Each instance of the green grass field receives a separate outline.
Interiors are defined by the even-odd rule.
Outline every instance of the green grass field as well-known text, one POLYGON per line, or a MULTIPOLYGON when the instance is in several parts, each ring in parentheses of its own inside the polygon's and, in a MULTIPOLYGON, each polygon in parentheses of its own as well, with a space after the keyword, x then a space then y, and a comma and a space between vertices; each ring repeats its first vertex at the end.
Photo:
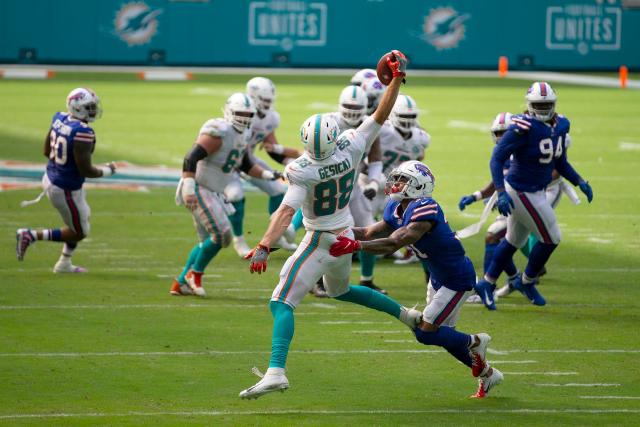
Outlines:
MULTIPOLYGON (((61 247, 44 241, 30 248, 23 264, 14 259, 16 227, 58 227, 62 222, 47 201, 21 210, 19 202, 36 194, 36 190, 0 193, 0 278, 0 423, 10 425, 535 425, 640 425, 640 226, 640 177, 640 92, 554 84, 559 96, 558 110, 572 120, 570 161, 594 186, 594 203, 572 206, 565 197, 557 211, 564 239, 552 258, 540 289, 549 302, 545 308, 534 307, 519 294, 500 300, 496 313, 475 305, 465 305, 457 328, 468 333, 487 331, 493 336, 489 360, 505 373, 505 382, 482 401, 469 399, 477 382, 449 354, 414 343, 411 333, 388 316, 345 303, 308 297, 296 312, 296 332, 288 363, 290 390, 251 401, 239 400, 238 392, 257 381, 250 368, 266 369, 270 349, 271 319, 267 302, 287 253, 273 253, 266 275, 254 276, 231 249, 220 252, 205 275, 206 299, 169 297, 168 290, 196 239, 189 214, 173 203, 173 189, 154 189, 148 194, 89 189, 88 200, 92 208, 92 234, 77 250, 73 262, 91 269, 88 275, 62 276, 50 273, 61 247)), ((44 161, 40 150, 53 112, 64 108, 65 95, 74 87, 88 84, 101 96, 105 115, 94 125, 98 138, 94 161, 126 160, 141 164, 162 164, 178 167, 203 121, 218 115, 227 95, 243 89, 247 76, 200 76, 188 83, 139 82, 128 76, 61 73, 52 81, 0 81, 0 159, 44 161)), ((474 204, 462 215, 457 208, 457 200, 486 184, 492 142, 485 129, 498 111, 521 111, 528 81, 491 79, 410 78, 406 90, 424 111, 420 121, 433 137, 425 158, 437 177, 436 197, 456 229, 474 222, 482 207, 474 204)), ((277 108, 283 119, 278 135, 282 144, 296 145, 300 123, 313 112, 333 110, 348 77, 272 76, 278 91, 277 108)), ((384 259, 376 267, 376 281, 404 305, 424 304, 425 287, 420 266, 399 267, 384 259)), ((245 230, 252 245, 267 227, 266 196, 252 192, 249 196, 245 230)), ((482 266, 483 238, 481 234, 463 242, 479 273, 482 266)), ((353 281, 360 275, 354 264, 353 281)))

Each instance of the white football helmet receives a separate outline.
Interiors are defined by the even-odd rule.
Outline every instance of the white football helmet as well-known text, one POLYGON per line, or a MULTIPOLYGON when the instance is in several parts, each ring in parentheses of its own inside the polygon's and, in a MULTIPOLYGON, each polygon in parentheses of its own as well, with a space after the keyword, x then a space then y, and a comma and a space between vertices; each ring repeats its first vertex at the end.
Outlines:
POLYGON ((377 77, 377 75, 376 71, 372 69, 366 68, 367 69, 362 69, 356 72, 352 77, 350 82, 352 85, 361 86, 364 81, 365 80, 370 78, 377 77))
POLYGON ((552 119, 555 113, 555 106, 557 99, 557 97, 554 91, 548 83, 544 82, 534 82, 528 90, 525 97, 529 114, 533 117, 543 121, 548 121, 552 119))
POLYGON ((411 160, 402 163, 390 173, 387 179, 385 187, 385 192, 393 201, 400 201, 406 199, 413 199, 425 197, 431 197, 435 184, 435 179, 429 167, 419 161, 411 160))
POLYGON ((495 144, 498 141, 506 131, 512 123, 512 114, 508 112, 502 112, 497 115, 494 120, 491 126, 490 131, 495 144))
POLYGON ((367 108, 368 102, 367 96, 362 88, 354 85, 351 85, 344 88, 340 94, 339 103, 340 103, 339 112, 343 120, 351 126, 356 126, 360 124, 365 114, 367 108))
POLYGON ((371 115, 375 111, 384 92, 386 87, 383 85, 377 77, 372 77, 364 81, 361 86, 367 96, 368 100, 367 110, 367 114, 371 115))
POLYGON ((247 82, 246 89, 247 93, 254 103, 258 112, 264 114, 271 109, 275 100, 275 87, 273 83, 270 79, 262 77, 254 77, 247 82))
POLYGON ((417 126, 417 119, 419 112, 417 105, 413 99, 407 95, 399 95, 396 100, 390 114, 389 119, 394 127, 407 132, 411 130, 411 128, 417 126))
POLYGON ((102 111, 100 100, 98 96, 91 89, 85 88, 76 88, 71 91, 67 97, 66 101, 67 109, 71 116, 86 122, 92 122, 101 117, 102 111))
POLYGON ((250 127, 253 118, 256 112, 256 109, 253 102, 250 97, 243 93, 238 92, 231 95, 226 102, 223 111, 225 120, 233 125, 235 129, 241 132, 250 127))
POLYGON ((336 140, 338 136, 339 127, 335 120, 328 114, 314 114, 304 121, 300 130, 300 137, 305 149, 313 160, 323 160, 331 156, 334 152, 336 148, 336 140))

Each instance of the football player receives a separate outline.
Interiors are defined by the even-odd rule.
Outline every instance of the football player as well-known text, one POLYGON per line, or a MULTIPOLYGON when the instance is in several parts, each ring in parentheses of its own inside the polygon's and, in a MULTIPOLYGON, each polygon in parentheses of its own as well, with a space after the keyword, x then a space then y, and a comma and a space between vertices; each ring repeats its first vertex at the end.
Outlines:
POLYGON ((102 110, 99 97, 89 88, 75 88, 69 94, 66 100, 67 112, 58 112, 54 114, 50 127, 44 142, 44 155, 49 159, 43 181, 44 193, 61 216, 66 226, 52 229, 36 229, 19 228, 16 233, 17 244, 16 249, 17 259, 22 261, 29 246, 40 240, 64 242, 62 254, 52 270, 56 273, 85 273, 86 269, 72 264, 71 257, 79 242, 89 234, 90 226, 89 220, 90 212, 83 186, 86 178, 106 177, 115 174, 116 168, 113 162, 96 168, 91 159, 96 143, 95 131, 88 125, 101 116, 102 110))
POLYGON ((435 180, 429 168, 421 162, 413 160, 405 162, 389 174, 385 190, 391 200, 385 208, 383 220, 367 227, 352 229, 353 239, 343 233, 330 248, 330 255, 340 258, 357 250, 362 250, 376 254, 386 254, 409 244, 431 273, 427 305, 423 312, 420 324, 414 328, 416 339, 423 344, 440 346, 472 370, 472 375, 479 378, 479 389, 473 397, 484 398, 492 387, 502 382, 503 374, 486 362, 486 351, 491 338, 487 333, 468 335, 455 329, 460 310, 466 299, 471 293, 476 280, 475 271, 471 261, 465 254, 464 248, 451 229, 440 206, 432 197, 435 180))
MULTIPOLYGON (((253 155, 256 146, 261 143, 267 144, 272 150, 284 152, 284 147, 278 144, 275 132, 280 123, 280 117, 273 107, 275 100, 275 87, 271 80, 263 77, 254 77, 247 82, 246 92, 253 102, 256 108, 256 115, 253 119, 250 130, 250 137, 247 149, 253 155)), ((245 206, 245 197, 241 177, 245 179, 264 192, 269 196, 268 211, 270 215, 277 209, 286 191, 286 186, 281 180, 266 180, 252 177, 234 170, 231 180, 224 191, 225 197, 234 207, 235 213, 229 216, 232 228, 233 240, 233 246, 239 256, 244 257, 250 250, 243 236, 243 226, 245 206)), ((296 245, 287 241, 283 238, 277 246, 290 250, 295 250, 296 245)), ((256 162, 265 170, 272 170, 266 163, 256 158, 256 162)))
POLYGON ((367 68, 358 71, 353 75, 350 81, 350 85, 361 86, 364 81, 371 78, 377 78, 376 70, 367 68))
POLYGON ((301 127, 301 137, 306 153, 286 167, 285 173, 289 181, 289 187, 281 205, 271 218, 268 228, 260 242, 248 257, 251 261, 250 271, 261 273, 266 270, 269 251, 272 245, 281 236, 297 209, 302 207, 306 234, 297 250, 285 263, 280 273, 280 280, 271 297, 270 307, 274 320, 271 356, 267 372, 257 384, 239 393, 241 398, 257 398, 266 393, 286 389, 290 386, 284 371, 289 347, 294 331, 294 310, 320 277, 324 277, 325 287, 330 297, 362 305, 388 313, 412 328, 419 322, 420 312, 403 307, 389 297, 364 286, 350 286, 351 257, 332 258, 329 254, 329 248, 339 234, 346 231, 347 236, 352 236, 349 227, 353 224, 349 209, 349 201, 355 181, 356 170, 365 153, 373 143, 382 125, 390 112, 405 74, 406 57, 398 51, 394 51, 396 57, 387 60, 394 77, 374 114, 357 127, 338 134, 338 125, 330 114, 316 114, 306 120, 301 127))
POLYGON ((373 114, 378 105, 382 95, 384 93, 385 87, 380 81, 377 77, 368 78, 362 82, 361 87, 364 91, 367 97, 368 101, 366 113, 369 115, 373 114))
POLYGON ((224 109, 224 118, 211 119, 205 122, 201 128, 194 144, 184 159, 182 176, 176 192, 176 204, 185 206, 192 214, 199 241, 192 249, 182 272, 173 282, 169 293, 176 296, 193 294, 204 297, 206 293, 202 285, 202 276, 205 269, 221 248, 228 246, 231 242, 231 226, 227 215, 233 215, 235 208, 224 198, 224 191, 237 168, 250 176, 268 180, 278 180, 281 175, 258 164, 247 149, 251 136, 250 128, 256 109, 250 97, 243 93, 235 93, 227 99, 224 109))
POLYGON ((576 172, 567 160, 566 143, 570 127, 569 120, 555 112, 556 94, 547 82, 534 82, 529 89, 525 97, 527 104, 527 113, 511 117, 513 123, 495 146, 490 164, 493 183, 498 194, 497 205, 499 212, 507 217, 507 229, 505 238, 497 247, 483 279, 475 285, 479 295, 491 295, 495 288, 495 282, 518 248, 524 246, 531 232, 539 240, 531 250, 526 268, 513 282, 513 287, 523 293, 534 305, 543 306, 547 302, 535 287, 540 273, 561 239, 561 233, 552 207, 545 195, 545 188, 551 182, 554 169, 585 194, 589 203, 593 199, 592 187, 576 172), (512 155, 511 163, 505 178, 503 165, 512 155))

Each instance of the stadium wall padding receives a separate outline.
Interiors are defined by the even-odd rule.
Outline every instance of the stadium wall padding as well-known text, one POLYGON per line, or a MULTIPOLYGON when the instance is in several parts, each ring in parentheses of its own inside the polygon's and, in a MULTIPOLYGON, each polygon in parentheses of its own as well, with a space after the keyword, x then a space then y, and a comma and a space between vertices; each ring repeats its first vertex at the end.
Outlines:
POLYGON ((510 69, 613 70, 624 64, 631 68, 640 68, 640 10, 625 8, 620 0, 481 0, 306 0, 302 1, 200 0, 0 0, 0 61, 4 63, 157 65, 173 66, 373 67, 381 54, 393 48, 401 49, 409 56, 415 68, 495 69, 500 56, 507 56, 510 69))

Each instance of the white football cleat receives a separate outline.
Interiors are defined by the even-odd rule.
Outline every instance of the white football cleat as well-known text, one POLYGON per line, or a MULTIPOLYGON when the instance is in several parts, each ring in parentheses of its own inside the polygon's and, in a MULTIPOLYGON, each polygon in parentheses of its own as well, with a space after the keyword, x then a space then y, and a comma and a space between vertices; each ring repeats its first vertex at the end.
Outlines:
POLYGON ((402 259, 398 259, 394 260, 394 264, 399 265, 407 265, 413 263, 419 262, 419 260, 415 254, 416 253, 411 252, 411 254, 407 257, 402 259))
POLYGON ((285 237, 281 236, 274 244, 273 246, 276 247, 289 251, 294 251, 297 249, 298 245, 295 243, 289 243, 285 237))
POLYGON ((476 337, 478 339, 478 343, 469 349, 472 359, 472 373, 474 377, 479 377, 485 375, 489 371, 490 367, 489 363, 486 360, 486 353, 489 343, 492 337, 485 333, 480 333, 476 334, 474 339, 474 341, 476 337))
POLYGON ((494 296, 500 297, 504 297, 507 296, 512 293, 515 289, 513 285, 513 284, 517 278, 520 274, 520 272, 518 272, 512 279, 508 279, 507 284, 506 284, 502 287, 498 289, 494 292, 494 296))
POLYGON ((248 255, 251 250, 247 244, 243 236, 234 236, 233 239, 233 246, 238 255, 242 258, 243 258, 247 255, 248 255))
POLYGON ((469 397, 476 398, 484 398, 493 387, 502 383, 504 376, 500 371, 495 368, 490 368, 488 375, 479 379, 479 387, 476 393, 469 397))
POLYGON ((471 294, 466 300, 466 303, 475 304, 481 304, 482 302, 482 300, 479 295, 475 294, 471 294))
POLYGON ((412 330, 420 324, 422 320, 422 312, 413 308, 402 307, 398 319, 405 324, 412 330))
MULTIPOLYGON (((240 392, 239 395, 242 399, 256 399, 261 396, 270 392, 279 391, 283 392, 289 388, 289 383, 284 373, 284 368, 269 368, 266 373, 258 383, 240 392)), ((253 372, 259 375, 261 375, 257 368, 253 368, 253 372)))
POLYGON ((69 260, 60 260, 53 266, 53 273, 86 273, 89 271, 82 267, 73 265, 69 260))

